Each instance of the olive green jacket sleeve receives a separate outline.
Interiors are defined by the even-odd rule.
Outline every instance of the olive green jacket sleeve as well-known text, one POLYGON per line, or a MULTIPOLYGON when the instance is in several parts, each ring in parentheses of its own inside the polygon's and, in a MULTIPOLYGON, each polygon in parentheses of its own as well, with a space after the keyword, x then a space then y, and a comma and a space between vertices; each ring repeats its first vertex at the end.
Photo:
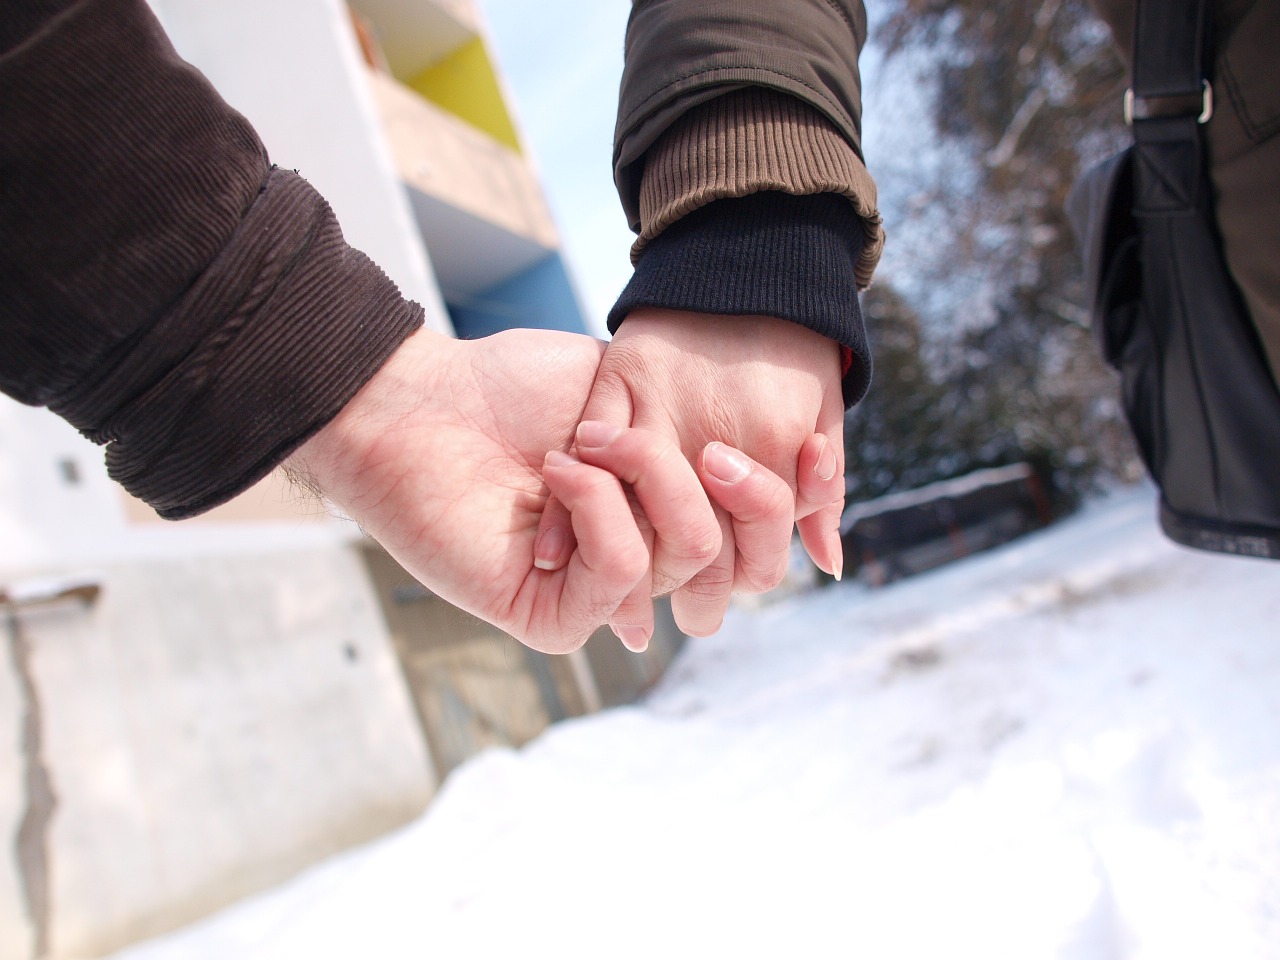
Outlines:
POLYGON ((798 196, 830 194, 846 198, 861 221, 863 238, 853 270, 857 289, 867 289, 885 243, 875 184, 860 156, 825 117, 795 97, 762 87, 745 87, 693 108, 667 129, 646 155, 640 195, 640 231, 631 253, 637 263, 648 243, 678 220, 716 200, 744 197, 765 190, 798 196))
POLYGON ((866 234, 856 266, 857 287, 866 288, 883 249, 884 236, 874 182, 863 161, 860 145, 861 90, 856 60, 866 39, 865 10, 858 0, 736 0, 730 3, 683 0, 635 0, 629 24, 614 154, 616 180, 630 225, 639 234, 631 255, 637 261, 648 242, 677 220, 714 201, 772 190, 799 196, 830 192, 850 199, 866 234))
POLYGON ((614 151, 615 177, 632 230, 641 230, 640 198, 645 155, 664 133, 695 107, 743 88, 763 86, 794 98, 824 117, 859 159, 861 94, 857 58, 866 38, 866 16, 861 0, 635 0, 628 25, 614 151))
POLYGON ((864 163, 860 147, 861 90, 856 60, 866 39, 865 10, 858 0, 744 0, 732 3, 636 0, 629 23, 614 154, 616 182, 631 226, 639 235, 631 254, 636 261, 650 241, 677 220, 714 201, 770 190, 801 196, 828 192, 849 198, 862 222, 865 237, 855 270, 859 289, 868 285, 883 248, 884 237, 875 184, 864 163))

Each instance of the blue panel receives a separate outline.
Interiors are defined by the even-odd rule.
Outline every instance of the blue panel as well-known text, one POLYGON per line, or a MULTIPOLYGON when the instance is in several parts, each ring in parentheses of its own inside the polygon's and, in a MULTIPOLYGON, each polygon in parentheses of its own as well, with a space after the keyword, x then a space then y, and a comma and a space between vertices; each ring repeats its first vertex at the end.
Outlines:
POLYGON ((447 305, 457 335, 461 338, 473 339, 511 328, 532 328, 560 330, 577 333, 586 333, 585 321, 560 254, 552 253, 547 258, 516 276, 467 298, 450 301, 447 305))

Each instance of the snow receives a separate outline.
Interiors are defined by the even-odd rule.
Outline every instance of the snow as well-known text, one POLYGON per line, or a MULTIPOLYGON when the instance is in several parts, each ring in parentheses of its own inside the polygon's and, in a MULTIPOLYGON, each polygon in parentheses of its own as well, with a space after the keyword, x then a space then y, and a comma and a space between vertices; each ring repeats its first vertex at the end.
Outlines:
POLYGON ((392 836, 324 863, 286 885, 187 929, 118 954, 118 960, 325 960, 329 958, 649 957, 1088 958, 1280 957, 1280 564, 1191 553, 1167 544, 1155 529, 1153 496, 1145 490, 1118 496, 1057 527, 981 556, 878 591, 843 585, 753 611, 735 610, 720 635, 691 643, 646 703, 558 725, 522 750, 486 752, 454 773, 424 818, 392 836))

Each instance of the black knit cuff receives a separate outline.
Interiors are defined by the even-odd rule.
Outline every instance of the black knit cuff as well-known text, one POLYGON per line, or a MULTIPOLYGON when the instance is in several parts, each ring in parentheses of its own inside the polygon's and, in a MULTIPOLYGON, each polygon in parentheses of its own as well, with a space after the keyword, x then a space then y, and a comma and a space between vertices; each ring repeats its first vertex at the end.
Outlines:
POLYGON ((771 191, 713 202, 680 219, 646 246, 633 276, 607 318, 610 332, 615 332, 630 311, 646 306, 709 314, 774 316, 800 324, 849 348, 852 359, 842 381, 845 404, 850 407, 863 397, 870 381, 871 361, 856 291, 855 266, 865 237, 860 219, 848 199, 832 194, 797 196, 771 191))

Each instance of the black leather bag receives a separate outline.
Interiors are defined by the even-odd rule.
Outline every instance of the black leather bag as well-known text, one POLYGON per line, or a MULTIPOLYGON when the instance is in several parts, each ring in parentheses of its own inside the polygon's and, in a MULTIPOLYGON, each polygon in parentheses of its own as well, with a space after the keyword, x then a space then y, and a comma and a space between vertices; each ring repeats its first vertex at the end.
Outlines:
POLYGON ((1134 61, 1134 86, 1125 99, 1134 134, 1133 146, 1086 174, 1073 190, 1068 209, 1084 249, 1087 282, 1092 294, 1092 324, 1106 361, 1121 373, 1123 407, 1144 461, 1161 492, 1160 523, 1167 536, 1183 545, 1212 551, 1280 559, 1280 396, 1246 306, 1227 268, 1215 221, 1201 126, 1212 114, 1212 94, 1201 67, 1205 19, 1204 0, 1139 2, 1134 61))

